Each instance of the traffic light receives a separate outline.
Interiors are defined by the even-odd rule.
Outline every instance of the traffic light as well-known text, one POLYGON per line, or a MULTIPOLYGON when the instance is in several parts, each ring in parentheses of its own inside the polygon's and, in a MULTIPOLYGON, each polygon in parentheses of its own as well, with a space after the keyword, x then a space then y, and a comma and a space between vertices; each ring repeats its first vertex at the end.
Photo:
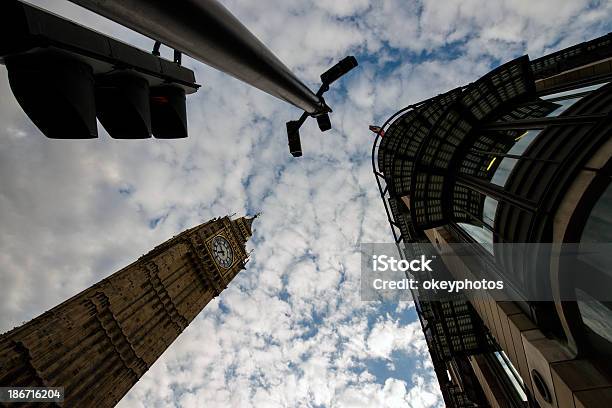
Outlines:
POLYGON ((298 157, 302 156, 302 151, 299 131, 300 123, 297 121, 290 121, 286 123, 287 130, 289 150, 293 157, 298 157))
POLYGON ((184 138, 188 137, 187 126, 186 101, 185 90, 179 87, 171 85, 150 88, 151 102, 152 130, 156 138, 172 139, 173 138, 184 138))
POLYGON ((98 137, 96 122, 96 108, 94 100, 94 81, 93 72, 90 66, 76 59, 60 55, 38 55, 34 54, 7 60, 8 78, 11 89, 21 107, 36 126, 49 138, 64 139, 77 139, 94 138, 98 137))
POLYGON ((111 137, 118 139, 142 139, 151 137, 151 116, 149 84, 143 77, 127 72, 123 72, 99 78, 96 88, 96 105, 98 118, 111 137))
POLYGON ((153 136, 165 139, 187 137, 186 94, 193 94, 198 88, 193 71, 179 65, 180 58, 174 62, 146 52, 30 5, 14 0, 3 0, 0 6, 3 21, 0 27, 0 63, 6 64, 11 89, 23 110, 44 135, 50 138, 81 139, 97 137, 96 116, 112 138, 120 139, 141 139, 153 136))

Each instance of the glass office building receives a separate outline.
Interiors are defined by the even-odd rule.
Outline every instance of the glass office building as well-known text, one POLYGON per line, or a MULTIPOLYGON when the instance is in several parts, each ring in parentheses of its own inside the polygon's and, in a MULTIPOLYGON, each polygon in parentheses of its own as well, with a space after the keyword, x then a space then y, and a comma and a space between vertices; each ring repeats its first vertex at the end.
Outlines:
MULTIPOLYGON (((510 274, 501 272, 509 291, 514 291, 509 302, 461 294, 430 300, 424 291, 414 290, 413 294, 445 402, 449 407, 499 406, 504 407, 612 407, 612 302, 604 301, 607 295, 597 292, 612 287, 612 265, 591 260, 587 271, 602 287, 582 286, 576 273, 566 273, 561 262, 545 264, 546 273, 536 273, 519 262, 512 251, 501 252, 502 244, 525 243, 612 243, 612 189, 609 182, 612 171, 612 33, 534 60, 525 55, 498 67, 475 82, 402 109, 386 122, 374 143, 372 160, 373 168, 396 243, 471 244, 510 274), (524 293, 548 293, 551 299, 534 299, 524 293), (575 301, 569 301, 561 294, 571 291, 575 301)), ((447 263, 448 274, 458 280, 462 272, 447 263)))

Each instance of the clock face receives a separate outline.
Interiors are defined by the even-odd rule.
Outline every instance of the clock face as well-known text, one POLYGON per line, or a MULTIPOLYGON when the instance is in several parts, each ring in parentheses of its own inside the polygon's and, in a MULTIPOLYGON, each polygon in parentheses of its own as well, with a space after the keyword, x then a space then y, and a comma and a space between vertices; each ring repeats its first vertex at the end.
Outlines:
POLYGON ((233 253, 229 242, 223 236, 217 236, 212 239, 211 245, 212 249, 212 255, 214 259, 217 264, 224 268, 228 268, 232 265, 233 261, 233 253))

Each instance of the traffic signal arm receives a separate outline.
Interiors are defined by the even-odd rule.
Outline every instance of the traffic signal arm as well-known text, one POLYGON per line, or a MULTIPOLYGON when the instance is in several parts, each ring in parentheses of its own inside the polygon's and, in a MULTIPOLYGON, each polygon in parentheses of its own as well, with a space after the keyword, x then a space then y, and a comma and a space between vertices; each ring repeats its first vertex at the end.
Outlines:
POLYGON ((7 66, 10 87, 17 100, 32 122, 49 138, 68 139, 94 138, 98 136, 96 117, 113 139, 142 139, 152 137, 171 139, 187 137, 187 124, 185 95, 195 93, 198 88, 193 71, 181 66, 176 56, 174 62, 146 52, 33 6, 14 0, 4 0, 0 6, 0 62, 7 66))
POLYGON ((187 94, 195 93, 199 87, 195 82, 195 76, 192 70, 92 30, 39 8, 13 0, 2 0, 2 17, 0 17, 0 63, 4 64, 11 59, 27 53, 58 51, 92 66, 94 75, 110 72, 117 68, 134 70, 145 77, 151 86, 172 83, 182 87, 187 94))

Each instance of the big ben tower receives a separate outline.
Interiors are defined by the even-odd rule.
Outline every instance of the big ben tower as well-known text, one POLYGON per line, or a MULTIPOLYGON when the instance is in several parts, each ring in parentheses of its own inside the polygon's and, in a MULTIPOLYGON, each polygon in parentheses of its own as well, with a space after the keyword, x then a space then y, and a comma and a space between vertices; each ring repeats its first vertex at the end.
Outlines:
POLYGON ((239 218, 234 220, 226 217, 212 220, 187 230, 158 246, 135 262, 25 324, 0 336, 0 386, 23 387, 64 387, 64 407, 112 407, 120 400, 209 302, 220 293, 245 265, 248 255, 244 246, 252 233, 251 226, 254 218, 239 218))

